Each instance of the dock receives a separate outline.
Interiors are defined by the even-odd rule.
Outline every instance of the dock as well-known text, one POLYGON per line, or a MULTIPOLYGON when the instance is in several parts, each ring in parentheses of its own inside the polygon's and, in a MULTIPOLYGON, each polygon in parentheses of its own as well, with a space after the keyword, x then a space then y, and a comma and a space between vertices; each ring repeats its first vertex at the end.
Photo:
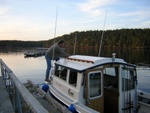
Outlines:
POLYGON ((53 98, 51 96, 48 92, 43 91, 41 87, 37 84, 33 83, 31 80, 27 80, 27 83, 23 84, 22 84, 10 68, 0 59, 0 66, 1 70, 0 77, 0 113, 23 113, 27 112, 32 113, 71 113, 67 108, 58 102, 53 98))
POLYGON ((15 113, 10 99, 6 89, 3 83, 2 76, 0 76, 0 113, 15 113))

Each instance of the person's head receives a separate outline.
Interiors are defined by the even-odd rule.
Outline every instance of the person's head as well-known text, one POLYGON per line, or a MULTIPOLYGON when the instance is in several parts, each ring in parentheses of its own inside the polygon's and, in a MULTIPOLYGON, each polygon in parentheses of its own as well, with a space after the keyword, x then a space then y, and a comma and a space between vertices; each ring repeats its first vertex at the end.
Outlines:
POLYGON ((64 47, 65 45, 65 41, 64 40, 60 40, 59 39, 58 44, 60 47, 64 47))

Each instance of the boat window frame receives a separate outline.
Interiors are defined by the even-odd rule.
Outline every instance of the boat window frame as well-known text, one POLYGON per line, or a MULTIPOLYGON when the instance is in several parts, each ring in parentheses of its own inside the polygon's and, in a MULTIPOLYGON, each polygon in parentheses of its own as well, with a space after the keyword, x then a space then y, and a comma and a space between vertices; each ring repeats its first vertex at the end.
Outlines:
POLYGON ((97 71, 93 71, 88 73, 88 97, 89 99, 93 99, 98 98, 102 96, 102 92, 103 84, 102 86, 103 81, 102 83, 102 78, 103 72, 98 70, 97 71), (100 80, 101 78, 100 82, 99 86, 100 85, 99 89, 100 87, 100 94, 96 96, 91 97, 90 94, 91 96, 91 91, 90 93, 91 89, 90 87, 90 83, 89 79, 90 81, 89 75, 91 74, 98 73, 99 71, 100 75, 100 80))

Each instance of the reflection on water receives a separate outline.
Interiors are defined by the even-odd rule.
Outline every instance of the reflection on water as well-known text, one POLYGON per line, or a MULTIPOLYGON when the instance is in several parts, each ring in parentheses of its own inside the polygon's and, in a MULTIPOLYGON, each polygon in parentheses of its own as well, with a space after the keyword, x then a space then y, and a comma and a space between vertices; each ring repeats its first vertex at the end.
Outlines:
MULTIPOLYGON (((23 83, 27 82, 27 79, 31 79, 33 82, 40 83, 44 83, 46 66, 45 56, 33 58, 35 57, 24 58, 24 51, 20 51, 6 52, 2 51, 4 52, 0 52, 0 57, 8 66, 14 73, 23 83)), ((135 50, 116 50, 117 56, 118 57, 125 59, 125 61, 130 61, 128 62, 136 64, 141 63, 146 63, 150 64, 150 57, 149 59, 150 54, 150 50, 134 49, 135 50)), ((139 89, 141 89, 145 91, 150 92, 150 87, 149 89, 150 83, 150 67, 148 68, 138 68, 138 75, 139 89)), ((96 56, 98 55, 98 50, 94 48, 79 48, 81 49, 76 49, 76 54, 82 54, 96 56)), ((105 50, 102 50, 102 52, 101 56, 107 56, 107 57, 111 56, 111 55, 113 51, 109 49, 105 50)), ((66 51, 71 54, 73 49, 67 49, 66 51)))

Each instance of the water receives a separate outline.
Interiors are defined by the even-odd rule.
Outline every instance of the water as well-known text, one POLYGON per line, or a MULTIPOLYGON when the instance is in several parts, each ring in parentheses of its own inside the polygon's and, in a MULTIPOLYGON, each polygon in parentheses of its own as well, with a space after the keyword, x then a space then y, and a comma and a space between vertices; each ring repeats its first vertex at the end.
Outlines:
POLYGON ((27 82, 28 79, 32 80, 32 81, 37 83, 41 83, 42 80, 44 82, 45 77, 46 63, 44 56, 40 57, 35 57, 37 58, 32 57, 24 58, 24 52, 10 52, 8 53, 0 53, 0 57, 5 63, 13 72, 19 79, 20 81, 24 83, 27 82))
MULTIPOLYGON (((32 57, 28 58, 24 58, 24 51, 18 52, 19 51, 15 52, 0 52, 0 57, 13 72, 19 79, 22 83, 26 83, 28 79, 29 79, 36 83, 44 83, 46 68, 46 61, 44 56, 40 57, 35 57, 37 58, 32 57)), ((150 93, 150 67, 147 68, 141 67, 137 69, 138 81, 139 85, 139 89, 150 93)), ((136 58, 140 60, 138 61, 136 61, 136 63, 148 61, 144 58, 136 58)), ((131 58, 129 59, 135 59, 133 58, 135 57, 131 58)), ((131 63, 133 62, 132 60, 131 63)), ((86 54, 88 54, 87 52, 86 54)), ((128 60, 127 58, 126 60, 128 60)), ((134 61, 135 63, 135 60, 134 61)))
POLYGON ((150 93, 150 68, 144 68, 140 67, 142 68, 137 68, 137 73, 138 85, 138 89, 142 90, 146 92, 150 93))

